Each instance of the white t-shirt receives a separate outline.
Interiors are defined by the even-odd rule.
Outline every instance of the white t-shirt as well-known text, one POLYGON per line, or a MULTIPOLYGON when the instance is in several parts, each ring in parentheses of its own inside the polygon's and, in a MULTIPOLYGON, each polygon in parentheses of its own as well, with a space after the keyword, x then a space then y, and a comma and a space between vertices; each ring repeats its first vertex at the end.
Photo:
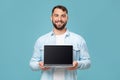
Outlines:
POLYGON ((56 45, 64 45, 64 43, 65 33, 61 35, 56 35, 56 45))
MULTIPOLYGON (((64 68, 55 68, 55 70, 53 74, 53 80, 65 80, 65 75, 64 68)), ((64 45, 64 43, 65 33, 61 35, 56 35, 56 45, 64 45)))

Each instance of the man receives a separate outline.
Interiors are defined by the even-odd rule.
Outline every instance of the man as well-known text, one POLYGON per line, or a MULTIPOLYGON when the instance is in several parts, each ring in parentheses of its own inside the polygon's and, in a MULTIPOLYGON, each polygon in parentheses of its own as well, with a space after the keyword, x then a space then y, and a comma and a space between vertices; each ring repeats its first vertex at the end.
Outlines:
POLYGON ((41 80, 77 80, 77 70, 80 69, 86 69, 90 67, 90 58, 88 52, 87 46, 85 40, 79 35, 69 31, 66 27, 66 26, 68 19, 68 11, 65 6, 60 5, 58 5, 54 7, 52 11, 51 20, 53 24, 53 30, 45 35, 41 36, 36 42, 34 48, 34 52, 32 57, 30 61, 30 65, 33 71, 34 70, 41 70, 41 80), (45 67, 44 68, 43 59, 44 49, 44 45, 47 45, 45 44, 61 45, 68 44, 73 45, 73 53, 74 57, 73 66, 71 67, 66 68, 62 69, 57 68, 45 67))

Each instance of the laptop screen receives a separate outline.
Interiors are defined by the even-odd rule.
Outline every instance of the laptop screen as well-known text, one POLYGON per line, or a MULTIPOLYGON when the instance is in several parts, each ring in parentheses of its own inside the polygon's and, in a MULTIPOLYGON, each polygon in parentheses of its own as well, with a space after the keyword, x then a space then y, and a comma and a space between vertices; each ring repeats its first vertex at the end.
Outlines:
POLYGON ((73 46, 71 45, 45 45, 44 48, 44 66, 72 66, 73 60, 73 46))

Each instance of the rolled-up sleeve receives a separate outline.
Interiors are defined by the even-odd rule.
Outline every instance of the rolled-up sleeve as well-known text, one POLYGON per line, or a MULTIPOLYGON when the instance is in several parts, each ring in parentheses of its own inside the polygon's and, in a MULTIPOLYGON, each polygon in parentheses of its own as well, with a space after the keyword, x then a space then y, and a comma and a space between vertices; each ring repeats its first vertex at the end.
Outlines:
POLYGON ((40 49, 38 41, 36 41, 34 48, 33 56, 32 57, 29 64, 32 70, 35 71, 40 70, 39 63, 41 60, 41 54, 40 56, 41 52, 40 54, 40 49))
POLYGON ((83 39, 82 42, 80 46, 81 49, 80 50, 79 59, 77 60, 78 64, 78 69, 85 69, 89 68, 91 64, 90 57, 89 55, 87 46, 85 41, 83 39))

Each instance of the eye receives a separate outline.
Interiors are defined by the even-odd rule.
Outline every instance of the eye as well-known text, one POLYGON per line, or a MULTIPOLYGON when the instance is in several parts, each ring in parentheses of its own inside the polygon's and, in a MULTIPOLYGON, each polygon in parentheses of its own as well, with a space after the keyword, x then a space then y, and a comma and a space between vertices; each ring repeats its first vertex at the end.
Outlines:
POLYGON ((63 13, 62 17, 66 17, 65 13, 64 15, 63 13))
POLYGON ((58 17, 58 14, 54 14, 55 17, 58 17))

